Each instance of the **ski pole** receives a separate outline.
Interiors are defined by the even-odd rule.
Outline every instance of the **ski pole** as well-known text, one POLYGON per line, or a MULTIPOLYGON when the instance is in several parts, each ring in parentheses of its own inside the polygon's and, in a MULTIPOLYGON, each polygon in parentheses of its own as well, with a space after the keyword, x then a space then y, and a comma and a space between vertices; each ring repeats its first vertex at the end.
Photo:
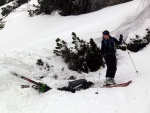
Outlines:
MULTIPOLYGON (((101 68, 100 66, 100 70, 98 83, 100 83, 100 78, 101 72, 101 68)), ((99 94, 99 91, 97 86, 97 92, 94 94, 99 94)))
POLYGON ((123 39, 123 43, 126 45, 126 49, 130 58, 135 69, 137 74, 138 74, 138 71, 133 60, 127 47, 127 45, 123 39))

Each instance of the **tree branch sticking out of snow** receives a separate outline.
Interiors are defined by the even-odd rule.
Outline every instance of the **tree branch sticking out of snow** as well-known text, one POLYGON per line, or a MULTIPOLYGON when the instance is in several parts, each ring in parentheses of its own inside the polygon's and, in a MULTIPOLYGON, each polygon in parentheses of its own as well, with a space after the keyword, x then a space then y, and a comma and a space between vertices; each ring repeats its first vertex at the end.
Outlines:
POLYGON ((101 67, 99 66, 104 66, 104 61, 103 61, 100 48, 99 49, 92 38, 91 38, 89 42, 87 42, 83 40, 78 37, 77 37, 75 33, 72 33, 72 35, 73 43, 72 41, 73 47, 68 47, 67 42, 58 38, 56 40, 57 46, 54 52, 57 56, 61 56, 68 65, 68 68, 74 71, 76 71, 80 73, 84 72, 87 73, 96 71, 101 67))

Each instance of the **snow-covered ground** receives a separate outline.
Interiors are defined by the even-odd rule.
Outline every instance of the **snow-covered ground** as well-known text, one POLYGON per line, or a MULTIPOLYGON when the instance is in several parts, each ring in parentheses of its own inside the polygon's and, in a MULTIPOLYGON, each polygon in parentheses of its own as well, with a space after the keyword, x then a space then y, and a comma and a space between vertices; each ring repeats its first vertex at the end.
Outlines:
MULTIPOLYGON (((94 38, 100 45, 101 36, 101 32, 106 29, 110 30, 113 36, 118 36, 121 32, 127 39, 134 38, 135 33, 141 36, 146 35, 146 28, 150 27, 150 8, 146 0, 144 5, 140 7, 139 11, 136 13, 138 7, 140 3, 140 0, 135 0, 130 2, 102 9, 102 10, 95 12, 78 16, 73 16, 63 17, 54 12, 52 15, 41 15, 33 17, 30 17, 26 11, 29 5, 28 3, 20 7, 14 12, 4 19, 6 22, 5 28, 0 31, 0 70, 0 112, 5 113, 81 113, 150 113, 150 92, 149 85, 150 77, 149 78, 150 69, 149 71, 150 64, 148 63, 150 54, 150 45, 149 45, 138 53, 131 53, 131 55, 139 72, 138 76, 136 73, 127 52, 118 50, 118 69, 116 75, 116 81, 119 83, 130 80, 134 81, 130 86, 125 88, 99 89, 99 95, 95 94, 98 85, 102 85, 105 78, 106 67, 100 71, 87 74, 81 74, 68 70, 66 65, 61 58, 57 57, 52 53, 55 46, 55 41, 58 37, 67 41, 68 43, 71 42, 71 32, 76 32, 79 37, 89 41, 89 38, 94 38), (67 92, 56 91, 56 88, 66 86, 70 76, 76 76, 78 79, 85 78, 96 83, 95 88, 79 91, 74 94, 67 92), (40 94, 36 91, 30 88, 26 89, 21 89, 20 86, 29 83, 10 74, 10 71, 14 71, 32 79, 46 84, 53 88, 52 90, 44 94, 40 94), (41 67, 36 66, 37 59, 41 59, 51 66, 53 66, 49 72, 44 69, 40 70, 41 67), (57 80, 53 79, 55 75, 59 76, 57 80), (99 73, 101 73, 100 80, 100 84, 98 81, 99 77, 99 73), (40 76, 44 76, 43 80, 39 80, 40 76), (65 71, 61 71, 63 67, 65 71)), ((37 0, 32 0, 29 4, 35 3, 37 0)))

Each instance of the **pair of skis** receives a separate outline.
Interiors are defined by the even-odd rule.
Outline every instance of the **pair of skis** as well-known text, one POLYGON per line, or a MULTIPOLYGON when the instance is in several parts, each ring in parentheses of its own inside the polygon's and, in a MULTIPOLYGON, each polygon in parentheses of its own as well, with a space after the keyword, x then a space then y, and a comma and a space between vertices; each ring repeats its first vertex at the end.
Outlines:
MULTIPOLYGON (((39 83, 32 80, 17 73, 13 72, 11 72, 11 74, 25 80, 34 84, 33 86, 32 84, 32 88, 36 89, 37 90, 41 93, 47 92, 47 91, 51 90, 51 88, 45 84, 39 82, 39 83)), ((21 88, 28 88, 31 86, 29 85, 22 85, 21 88)))

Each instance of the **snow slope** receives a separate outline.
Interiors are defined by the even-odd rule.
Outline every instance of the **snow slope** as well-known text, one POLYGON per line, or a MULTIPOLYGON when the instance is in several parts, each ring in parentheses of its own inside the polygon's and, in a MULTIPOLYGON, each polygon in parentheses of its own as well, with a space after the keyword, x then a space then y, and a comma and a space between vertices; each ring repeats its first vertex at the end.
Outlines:
MULTIPOLYGON (((150 16, 149 9, 147 2, 140 8, 139 12, 135 15, 137 9, 140 2, 140 0, 134 0, 134 1, 127 3, 106 8, 99 11, 84 15, 63 17, 55 13, 49 16, 41 15, 30 18, 25 10, 27 9, 29 4, 26 4, 22 6, 5 18, 6 24, 5 28, 0 31, 1 40, 0 43, 0 52, 1 50, 0 59, 0 112, 5 113, 76 113, 150 113, 149 105, 150 107, 150 92, 149 88, 150 86, 149 82, 150 78, 149 76, 150 70, 149 71, 150 64, 148 63, 150 54, 150 44, 144 49, 137 53, 130 53, 140 74, 136 74, 127 52, 118 50, 118 70, 116 74, 116 81, 119 83, 127 81, 131 79, 134 82, 128 87, 124 88, 102 89, 99 88, 99 95, 95 94, 98 85, 102 85, 105 78, 106 67, 103 70, 97 72, 86 74, 81 74, 68 70, 66 65, 61 58, 55 56, 52 51, 55 46, 55 39, 59 37, 68 41, 66 42, 71 42, 71 31, 76 32, 79 36, 85 40, 87 40, 92 37, 99 43, 102 31, 106 29, 110 30, 114 36, 118 36, 121 31, 125 36, 130 38, 136 34, 142 36, 146 34, 145 29, 150 26, 149 21, 150 16), (85 78, 92 81, 96 84, 95 88, 91 88, 87 90, 78 92, 74 94, 67 92, 60 92, 55 89, 67 85, 68 79, 71 76, 75 76, 78 78, 76 79, 85 78), (32 89, 21 89, 20 86, 29 83, 10 74, 10 71, 14 71, 32 79, 47 84, 54 89, 44 94, 40 94, 36 91, 32 89), (54 65, 48 73, 44 68, 36 66, 37 59, 41 59, 50 65, 54 65), (59 76, 57 80, 53 79, 55 75, 59 76), (99 73, 101 73, 100 82, 98 81, 99 73), (138 18, 136 21, 136 16, 140 18, 140 24, 138 18), (135 28, 135 23, 139 23, 135 28), (42 80, 38 78, 44 76, 42 80), (63 67, 65 71, 61 71, 63 67), (141 16, 141 11, 143 12, 141 16)), ((36 0, 32 0, 30 4, 36 2, 36 0)))
MULTIPOLYGON (((31 18, 30 19, 28 14, 26 11, 29 5, 28 4, 24 5, 17 9, 17 11, 8 16, 5 20, 7 22, 5 27, 4 29, 0 31, 0 35, 2 39, 0 43, 0 51, 6 51, 16 47, 21 47, 19 46, 27 45, 36 49, 45 48, 51 48, 53 49, 55 45, 55 39, 58 37, 68 40, 68 42, 71 41, 71 32, 76 32, 81 38, 88 39, 92 37, 97 37, 97 38, 101 37, 101 32, 106 29, 108 29, 111 31, 115 30, 120 24, 124 22, 127 18, 135 16, 135 13, 139 5, 140 0, 134 0, 134 1, 127 3, 114 6, 107 8, 105 8, 99 11, 88 14, 77 16, 73 16, 63 17, 58 15, 57 13, 50 16, 43 15, 41 16, 36 16, 31 18), (11 42, 13 44, 7 44, 11 42), (126 8, 128 7, 133 7, 131 8, 126 8)), ((147 6, 147 4, 143 7, 143 8, 147 6)))
POLYGON ((146 32, 145 28, 150 28, 150 24, 149 26, 150 20, 150 5, 149 7, 145 7, 138 15, 131 17, 128 18, 127 21, 126 21, 119 26, 115 31, 115 32, 117 36, 121 33, 122 33, 127 39, 128 37, 128 41, 131 41, 129 40, 130 38, 134 38, 136 34, 137 35, 138 35, 142 37, 144 37, 145 36, 147 32, 146 32))

